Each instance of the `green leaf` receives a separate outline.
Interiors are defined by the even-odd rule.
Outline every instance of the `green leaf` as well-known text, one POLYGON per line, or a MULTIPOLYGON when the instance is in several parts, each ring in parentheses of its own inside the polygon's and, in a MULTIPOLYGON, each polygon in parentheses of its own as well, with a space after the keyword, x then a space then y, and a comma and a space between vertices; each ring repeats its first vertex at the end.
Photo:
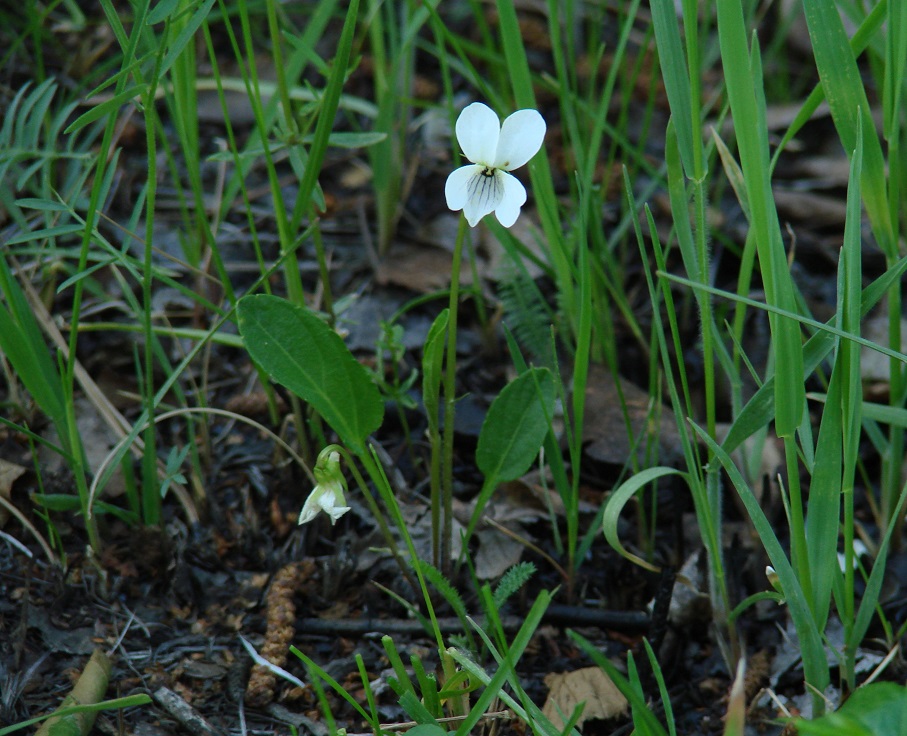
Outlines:
POLYGON ((337 433, 343 442, 352 451, 360 455, 365 449, 365 439, 381 425, 384 408, 379 392, 366 369, 355 358, 338 335, 311 310, 270 295, 245 296, 238 304, 239 329, 251 357, 277 381, 309 403, 337 433))
POLYGON ((889 213, 885 183, 885 163, 859 67, 851 47, 836 4, 827 0, 804 0, 803 6, 818 71, 833 120, 844 149, 850 157, 857 147, 857 137, 862 138, 864 160, 861 174, 864 203, 875 235, 882 250, 890 257, 897 257, 897 246, 889 213))
POLYGON ((365 131, 361 132, 334 132, 329 135, 328 140, 328 145, 337 147, 350 149, 361 148, 372 146, 383 141, 387 138, 387 134, 383 132, 371 131, 365 131))
POLYGON ((204 0, 181 28, 179 34, 170 44, 166 54, 160 66, 159 73, 161 79, 172 66, 188 44, 194 41, 193 37, 207 17, 216 0, 204 0))
MULTIPOLYGON (((750 51, 741 4, 735 0, 719 0, 717 7, 719 41, 728 97, 735 125, 735 130, 749 205, 751 227, 754 233, 767 303, 789 312, 796 312, 795 298, 771 187, 761 60, 755 37, 750 51)), ((770 315, 769 320, 775 355, 775 368, 778 379, 774 382, 776 431, 780 437, 792 436, 800 423, 805 401, 805 390, 801 377, 803 373, 802 345, 799 326, 793 321, 770 315)))
POLYGON ((60 375, 47 347, 39 324, 26 296, 4 258, 0 258, 0 349, 12 366, 15 373, 43 411, 56 425, 61 437, 65 437, 65 402, 60 375))
POLYGON ((499 483, 516 479, 526 472, 537 455, 549 432, 555 397, 555 387, 552 373, 548 368, 534 367, 521 374, 504 388, 492 404, 483 424, 476 451, 476 464, 485 476, 485 480, 476 500, 472 516, 463 537, 464 547, 477 526, 485 506, 499 483))
POLYGON ((82 733, 80 724, 75 714, 71 714, 50 725, 47 731, 48 736, 78 736, 82 733))
POLYGON ((0 736, 3 736, 28 727, 52 717, 63 717, 75 713, 87 713, 146 705, 152 702, 150 697, 146 694, 139 694, 105 701, 98 703, 70 706, 12 725, 0 728, 0 736))
POLYGON ((92 108, 80 116, 64 130, 65 135, 79 130, 99 119, 114 116, 122 106, 138 98, 144 90, 144 85, 134 85, 92 108))
POLYGON ((532 562, 523 561, 509 568, 501 578, 494 590, 493 597, 494 603, 497 609, 501 609, 509 598, 521 588, 532 576, 536 570, 535 566, 532 562))
MULTIPOLYGON (((381 132, 366 132, 337 132, 331 133, 328 139, 328 145, 339 148, 348 149, 364 148, 375 145, 386 138, 388 134, 381 132)), ((253 146, 237 154, 232 151, 222 151, 209 155, 206 160, 215 162, 226 161, 233 162, 237 155, 242 159, 256 158, 263 155, 263 149, 259 146, 253 146)), ((289 148, 296 144, 286 141, 274 141, 269 143, 269 150, 272 154, 289 148)), ((309 144, 315 140, 313 135, 302 136, 300 143, 309 144)))
POLYGON ((68 224, 28 231, 6 241, 6 245, 12 245, 31 242, 41 239, 50 239, 83 232, 85 228, 84 224, 77 223, 68 224))
POLYGON ((701 428, 691 422, 691 425, 701 441, 705 443, 723 467, 744 506, 769 558, 771 564, 777 574, 787 601, 789 611, 799 637, 804 671, 807 682, 823 692, 830 680, 830 676, 823 643, 801 584, 775 531, 774 527, 761 507, 759 501, 725 450, 701 428))
POLYGON ((618 522, 622 511, 627 502, 644 486, 662 477, 669 475, 679 475, 685 478, 685 474, 673 468, 665 467, 652 467, 644 470, 634 475, 612 492, 608 499, 603 518, 603 529, 604 535, 609 544, 623 557, 649 570, 657 572, 657 568, 641 558, 625 549, 620 540, 618 532, 618 522))
POLYGON ((881 682, 862 687, 856 690, 837 712, 829 714, 813 721, 797 720, 797 731, 805 736, 899 736, 907 732, 907 689, 892 682, 881 682))
POLYGON ((44 211, 63 212, 69 212, 69 206, 63 203, 47 199, 37 198, 26 198, 15 199, 16 204, 21 207, 44 211))
POLYGON ((448 732, 443 729, 440 725, 432 724, 420 724, 406 731, 406 733, 412 736, 448 736, 448 732))
POLYGON ((487 478, 494 478, 498 481, 509 481, 517 478, 526 472, 537 455, 547 432, 553 411, 555 394, 553 376, 548 368, 533 368, 519 376, 506 386, 492 404, 484 422, 479 438, 476 453, 476 464, 487 478))
POLYGON ((671 0, 656 0, 651 3, 651 13, 664 83, 672 114, 671 120, 676 132, 675 145, 679 144, 677 149, 687 176, 693 178, 695 174, 693 159, 694 144, 693 109, 687 60, 685 56, 679 29, 680 21, 675 3, 671 0))
POLYGON ((150 26, 163 22, 172 13, 176 10, 180 0, 161 0, 149 13, 146 19, 146 23, 150 26))
MULTIPOLYGON (((766 425, 771 419, 774 409, 774 391, 775 377, 771 376, 753 396, 734 421, 723 443, 724 450, 731 453, 748 437, 766 425)), ((862 290, 860 315, 865 317, 887 292, 907 271, 907 257, 903 257, 882 275, 862 290)), ((824 330, 816 333, 807 341, 803 348, 804 378, 808 378, 834 347, 834 335, 824 330)))
POLYGON ((608 658, 604 656, 599 648, 573 630, 568 630, 568 635, 588 657, 606 673, 620 692, 626 697, 632 708, 635 733, 656 736, 666 736, 666 732, 660 723, 647 702, 640 692, 622 672, 608 658))
POLYGON ((434 432, 438 430, 439 424, 439 399, 442 374, 442 363, 445 346, 445 337, 449 319, 449 309, 444 309, 435 319, 426 338, 423 348, 422 367, 423 380, 422 385, 423 401, 430 430, 434 432))
POLYGON ((316 186, 339 104, 352 49, 357 23, 359 0, 352 0, 349 5, 332 67, 332 71, 323 94, 306 166, 299 185, 291 223, 293 227, 297 228, 308 209, 316 186))

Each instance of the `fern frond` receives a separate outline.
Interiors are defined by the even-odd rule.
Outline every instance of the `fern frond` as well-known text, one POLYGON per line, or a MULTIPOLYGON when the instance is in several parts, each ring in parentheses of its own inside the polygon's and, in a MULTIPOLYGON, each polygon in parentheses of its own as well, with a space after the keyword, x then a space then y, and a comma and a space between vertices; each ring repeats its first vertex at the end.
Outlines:
POLYGON ((550 353, 550 326, 554 319, 553 313, 534 280, 525 273, 514 268, 508 272, 499 284, 498 293, 504 312, 504 321, 510 329, 522 348, 544 364, 546 358, 550 353))
POLYGON ((530 562, 520 562, 508 569, 501 578, 494 590, 493 599, 495 606, 499 610, 511 596, 515 593, 533 576, 536 571, 535 565, 530 562))
POLYGON ((441 595, 454 611, 455 614, 465 623, 467 615, 465 604, 459 593, 442 573, 435 567, 429 563, 420 559, 418 563, 424 576, 441 595))
POLYGON ((424 560, 418 560, 418 564, 425 578, 441 595, 451 607, 463 627, 464 632, 469 638, 472 649, 474 651, 475 643, 468 620, 467 610, 464 601, 458 592, 440 570, 424 560))
POLYGON ((67 198, 75 196, 84 180, 84 173, 95 157, 90 148, 93 135, 81 136, 64 135, 62 131, 75 109, 77 102, 72 102, 58 106, 55 97, 59 87, 52 78, 32 88, 29 84, 24 85, 13 98, 6 110, 0 132, 0 205, 22 229, 27 229, 26 217, 15 199, 25 197, 52 199, 54 192, 60 192, 67 198))

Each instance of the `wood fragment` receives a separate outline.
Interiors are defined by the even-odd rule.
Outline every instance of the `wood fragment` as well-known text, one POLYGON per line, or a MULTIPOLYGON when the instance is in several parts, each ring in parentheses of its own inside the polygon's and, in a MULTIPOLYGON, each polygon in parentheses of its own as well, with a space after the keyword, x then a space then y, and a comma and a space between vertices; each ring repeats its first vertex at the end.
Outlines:
MULTIPOLYGON (((650 624, 650 615, 641 611, 615 611, 559 604, 551 604, 543 617, 544 622, 565 626, 589 626, 635 633, 646 631, 650 624)), ((396 618, 323 619, 317 618, 304 618, 299 621, 299 628, 308 635, 334 635, 363 636, 373 633, 402 636, 418 635, 425 632, 420 621, 396 618)), ((443 633, 462 633, 462 622, 456 617, 442 617, 438 619, 439 630, 443 633)), ((518 615, 505 615, 500 617, 504 631, 517 631, 526 619, 518 615)), ((475 618, 479 625, 483 626, 484 618, 480 616, 475 618)))
MULTIPOLYGON (((96 649, 83 670, 71 692, 63 701, 57 710, 74 706, 98 703, 102 700, 107 689, 111 668, 110 660, 102 650, 96 649)), ((76 725, 81 736, 85 736, 91 731, 97 716, 97 711, 93 711, 52 717, 46 720, 36 732, 34 736, 49 736, 55 725, 65 719, 76 725)))
POLYGON ((206 719, 194 708, 175 692, 165 687, 161 687, 153 693, 153 700, 170 715, 174 718, 190 733, 200 736, 223 736, 222 732, 210 725, 206 719))

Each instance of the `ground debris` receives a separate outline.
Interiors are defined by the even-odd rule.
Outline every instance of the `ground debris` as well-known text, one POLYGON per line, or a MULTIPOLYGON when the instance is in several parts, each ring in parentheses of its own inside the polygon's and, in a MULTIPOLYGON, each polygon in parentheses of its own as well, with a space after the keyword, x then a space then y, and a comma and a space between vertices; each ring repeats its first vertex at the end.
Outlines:
MULTIPOLYGON (((314 573, 315 564, 310 560, 287 564, 275 574, 267 595, 266 626, 265 640, 261 650, 261 655, 270 662, 279 667, 283 667, 295 633, 296 607, 293 598, 297 591, 314 573)), ((245 694, 245 702, 252 707, 262 707, 275 699, 276 675, 269 669, 256 663, 252 669, 245 694)))

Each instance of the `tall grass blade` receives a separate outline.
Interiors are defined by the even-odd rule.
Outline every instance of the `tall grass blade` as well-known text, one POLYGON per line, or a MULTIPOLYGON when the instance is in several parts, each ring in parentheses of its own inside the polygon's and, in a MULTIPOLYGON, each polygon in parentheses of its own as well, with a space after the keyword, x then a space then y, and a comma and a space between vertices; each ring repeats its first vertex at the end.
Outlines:
POLYGON ((862 128, 863 160, 861 183, 864 203, 875 235, 881 249, 891 257, 897 251, 888 206, 885 182, 885 164, 881 146, 871 114, 871 110, 856 59, 851 49, 836 3, 825 0, 804 0, 804 9, 817 67, 833 119, 842 144, 849 156, 857 149, 857 134, 862 128))

